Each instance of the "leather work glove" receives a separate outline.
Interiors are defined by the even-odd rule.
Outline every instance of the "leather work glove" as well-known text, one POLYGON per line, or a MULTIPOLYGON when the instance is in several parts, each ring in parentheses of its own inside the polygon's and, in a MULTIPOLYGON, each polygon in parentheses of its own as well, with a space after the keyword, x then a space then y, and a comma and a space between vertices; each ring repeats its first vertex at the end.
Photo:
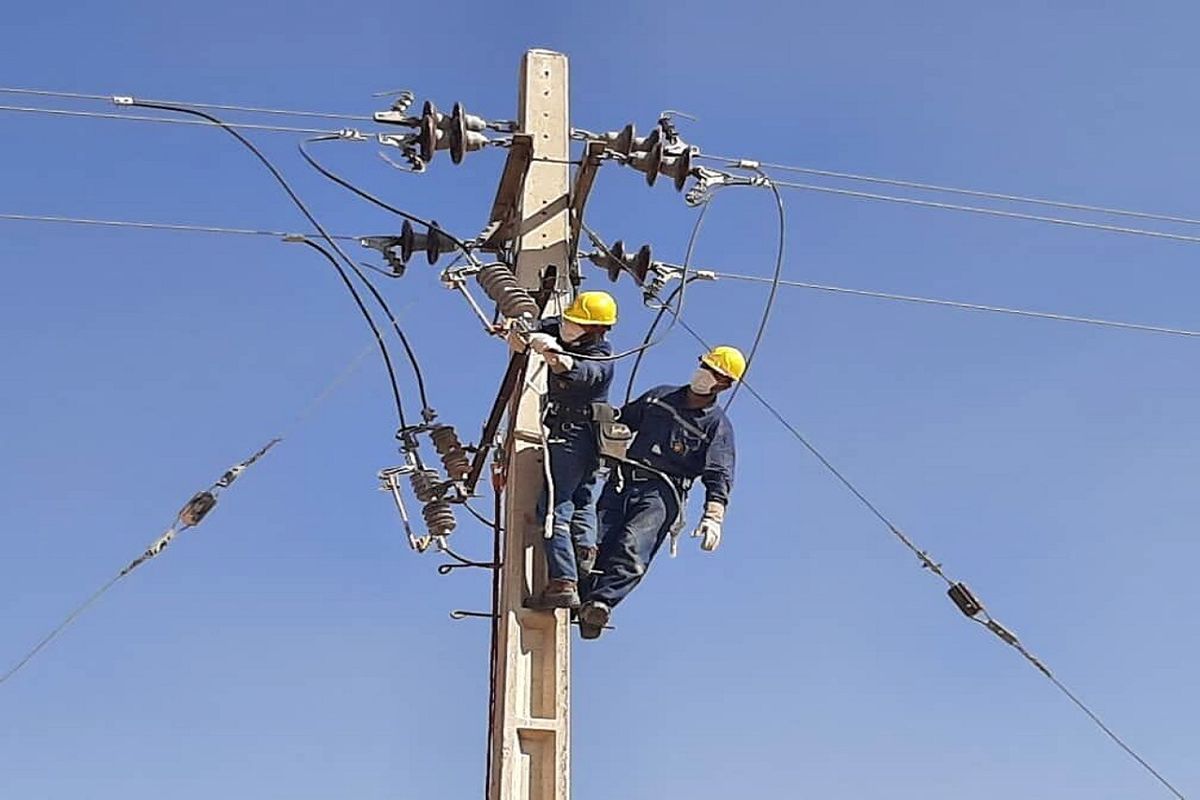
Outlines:
POLYGON ((542 353, 551 370, 556 373, 561 373, 569 371, 574 365, 574 358, 560 350, 546 348, 542 353))
POLYGON ((705 504, 704 513, 697 527, 692 534, 692 538, 701 538, 700 547, 704 552, 713 552, 719 547, 722 533, 722 525, 726 506, 716 501, 710 501, 705 504))

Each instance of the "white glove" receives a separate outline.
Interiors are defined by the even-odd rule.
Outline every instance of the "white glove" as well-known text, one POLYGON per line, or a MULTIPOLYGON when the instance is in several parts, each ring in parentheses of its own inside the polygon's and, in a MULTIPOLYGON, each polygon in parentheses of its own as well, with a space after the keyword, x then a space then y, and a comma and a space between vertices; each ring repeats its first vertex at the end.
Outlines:
POLYGON ((563 373, 569 371, 574 365, 574 358, 560 350, 556 350, 546 349, 543 353, 546 362, 555 373, 563 373))
POLYGON ((700 547, 704 552, 713 552, 718 548, 721 542, 722 526, 725 510, 725 506, 719 502, 711 501, 705 504, 705 511, 697 527, 692 534, 692 538, 701 538, 700 547))
POLYGON ((528 347, 538 354, 544 354, 548 351, 552 351, 561 350, 561 347, 553 335, 539 332, 528 334, 528 347))

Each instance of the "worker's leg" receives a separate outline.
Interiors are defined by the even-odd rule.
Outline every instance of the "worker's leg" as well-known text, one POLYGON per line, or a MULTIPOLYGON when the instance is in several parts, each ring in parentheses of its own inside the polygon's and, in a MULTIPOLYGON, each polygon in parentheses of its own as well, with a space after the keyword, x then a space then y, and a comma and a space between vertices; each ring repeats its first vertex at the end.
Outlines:
POLYGON ((622 504, 607 502, 608 488, 599 508, 600 527, 604 534, 600 547, 596 568, 599 573, 588 590, 586 600, 590 603, 602 603, 611 610, 640 583, 655 554, 665 539, 674 520, 676 512, 674 499, 668 496, 669 490, 654 483, 626 485, 622 504))
POLYGON ((580 482, 572 498, 573 511, 570 522, 570 531, 576 557, 576 565, 581 580, 593 570, 596 561, 598 541, 598 526, 597 503, 600 491, 600 471, 598 457, 595 462, 595 468, 588 471, 580 482))
POLYGON ((544 520, 547 508, 550 507, 553 515, 552 536, 544 542, 549 576, 552 580, 576 582, 578 577, 571 531, 571 523, 575 510, 574 498, 579 487, 589 476, 594 466, 595 450, 586 437, 568 435, 556 436, 549 449, 552 485, 544 488, 538 507, 539 520, 544 520))

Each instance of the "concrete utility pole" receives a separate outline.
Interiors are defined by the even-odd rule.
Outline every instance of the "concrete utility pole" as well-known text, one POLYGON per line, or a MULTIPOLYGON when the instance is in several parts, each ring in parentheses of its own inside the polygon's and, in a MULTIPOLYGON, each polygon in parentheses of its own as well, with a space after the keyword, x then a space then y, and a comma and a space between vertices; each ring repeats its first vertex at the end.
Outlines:
MULTIPOLYGON (((570 627, 567 611, 546 612, 526 610, 522 604, 527 595, 540 589, 546 579, 542 549, 543 525, 535 510, 544 482, 539 393, 546 385, 543 359, 531 353, 524 381, 515 389, 508 414, 515 422, 508 452, 503 554, 498 608, 497 663, 492 687, 495 699, 488 800, 568 800, 570 792, 570 627), (536 390, 528 385, 536 372, 536 390)), ((516 273, 521 286, 540 291, 544 272, 552 265, 558 268, 558 281, 543 313, 554 312, 570 299, 571 284, 568 158, 570 141, 567 57, 544 49, 527 51, 521 67, 518 131, 532 137, 532 161, 528 162, 519 204, 516 273)))

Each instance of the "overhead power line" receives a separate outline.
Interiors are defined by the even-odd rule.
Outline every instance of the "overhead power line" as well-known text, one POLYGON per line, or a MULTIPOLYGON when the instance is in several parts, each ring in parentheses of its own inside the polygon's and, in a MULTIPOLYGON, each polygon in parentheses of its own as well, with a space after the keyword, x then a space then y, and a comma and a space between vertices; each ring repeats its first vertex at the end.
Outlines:
POLYGON ((267 444, 249 458, 235 465, 208 489, 195 495, 178 513, 172 525, 143 554, 128 565, 84 601, 0 677, 0 685, 19 671, 117 583, 147 561, 161 553, 181 531, 199 524, 216 503, 221 491, 225 489, 247 469, 277 444, 294 435, 295 430, 310 419, 338 388, 351 376, 371 350, 371 344, 361 351, 300 410, 281 433, 269 440, 267 444))
MULTIPOLYGON (((1186 800, 1185 796, 1129 745, 1088 706, 1054 675, 1047 666, 1027 649, 1013 633, 994 619, 984 605, 968 593, 970 600, 976 604, 974 613, 970 613, 955 597, 955 590, 968 591, 965 585, 950 578, 928 552, 919 548, 902 530, 784 416, 751 385, 747 382, 743 387, 832 475, 917 558, 923 568, 933 573, 950 588, 949 594, 959 608, 972 621, 981 625, 1017 651, 1031 665, 1047 678, 1059 691, 1086 714, 1104 733, 1160 783, 1180 800, 1186 800)), ((710 348, 709 343, 684 320, 680 318, 679 323, 705 350, 710 348)))
MULTIPOLYGON (((19 113, 44 114, 54 117, 77 117, 149 122, 178 125, 213 127, 217 124, 203 120, 179 119, 146 115, 129 114, 110 112, 95 112, 6 105, 0 105, 0 111, 19 113)), ((341 132, 332 130, 249 123, 225 123, 226 128, 314 135, 328 134, 336 135, 341 132)))
MULTIPOLYGON (((1200 331, 1188 329, 1009 307, 949 300, 936 298, 787 280, 780 280, 778 285, 830 293, 1015 316, 1106 327, 1116 329, 1189 337, 1200 337, 1200 331)), ((270 237, 284 239, 301 235, 319 235, 272 230, 124 220, 116 220, 47 215, 0 213, 0 220, 23 222, 88 225, 139 230, 156 230, 270 237)), ((701 278, 710 276, 720 279, 750 282, 771 283, 772 277, 741 274, 704 269, 698 271, 701 278)), ((330 238, 346 241, 358 241, 362 237, 346 234, 330 234, 330 238)))
MULTIPOLYGON (((1120 329, 1189 337, 1200 337, 1200 331, 1185 329, 1105 319, 990 305, 963 302, 919 296, 898 294, 788 280, 781 280, 778 285, 825 292, 944 307, 1098 326, 1120 329)), ((773 278, 714 271, 705 273, 720 279, 764 283, 771 283, 773 278)))
MULTIPOLYGON (((5 213, 0 213, 0 220, 89 225, 107 227, 223 234, 238 235, 265 236, 279 238, 319 234, 300 234, 293 232, 173 223, 162 223, 70 217, 54 215, 40 215, 5 213)), ((358 241, 360 237, 342 234, 330 234, 330 238, 341 240, 358 241)))
MULTIPOLYGON (((403 344, 417 376, 425 408, 424 387, 420 368, 396 317, 385 300, 362 271, 325 229, 274 164, 260 149, 239 132, 208 112, 182 107, 134 100, 133 105, 169 112, 184 114, 204 120, 232 136, 262 164, 305 218, 369 291, 389 319, 398 337, 403 344)), ((336 270, 376 338, 386 367, 393 394, 400 428, 407 427, 401 396, 391 358, 380 332, 357 291, 337 260, 324 247, 309 239, 303 239, 301 243, 321 253, 336 270)))
MULTIPOLYGON (((149 99, 145 102, 160 104, 182 105, 213 110, 218 110, 286 116, 363 121, 374 121, 371 115, 356 115, 341 113, 272 108, 268 107, 196 102, 175 100, 149 99)), ((91 94, 11 87, 0 87, 0 94, 10 94, 59 98, 65 99, 114 102, 116 95, 91 94)))
POLYGON ((0 684, 4 683, 19 671, 58 636, 85 611, 117 583, 139 567, 165 550, 179 533, 198 525, 217 504, 221 492, 228 487, 249 467, 261 458, 282 439, 275 436, 248 458, 233 466, 208 488, 192 496, 177 513, 174 519, 162 535, 157 539, 138 557, 132 561, 76 608, 58 625, 44 637, 16 663, 0 676, 0 684))
MULTIPOLYGON (((1200 225, 1200 219, 1157 213, 1018 195, 948 186, 936 184, 806 167, 764 162, 757 162, 761 168, 810 175, 951 194, 1102 214, 1191 225, 1200 225)), ((694 158, 721 162, 736 165, 744 160, 698 153, 694 158)))
POLYGON ((784 188, 832 194, 871 200, 970 213, 1003 218, 1040 222, 1065 226, 1193 243, 1200 243, 1200 237, 1153 230, 1091 222, 983 207, 880 194, 805 183, 772 180, 775 185, 784 188))

